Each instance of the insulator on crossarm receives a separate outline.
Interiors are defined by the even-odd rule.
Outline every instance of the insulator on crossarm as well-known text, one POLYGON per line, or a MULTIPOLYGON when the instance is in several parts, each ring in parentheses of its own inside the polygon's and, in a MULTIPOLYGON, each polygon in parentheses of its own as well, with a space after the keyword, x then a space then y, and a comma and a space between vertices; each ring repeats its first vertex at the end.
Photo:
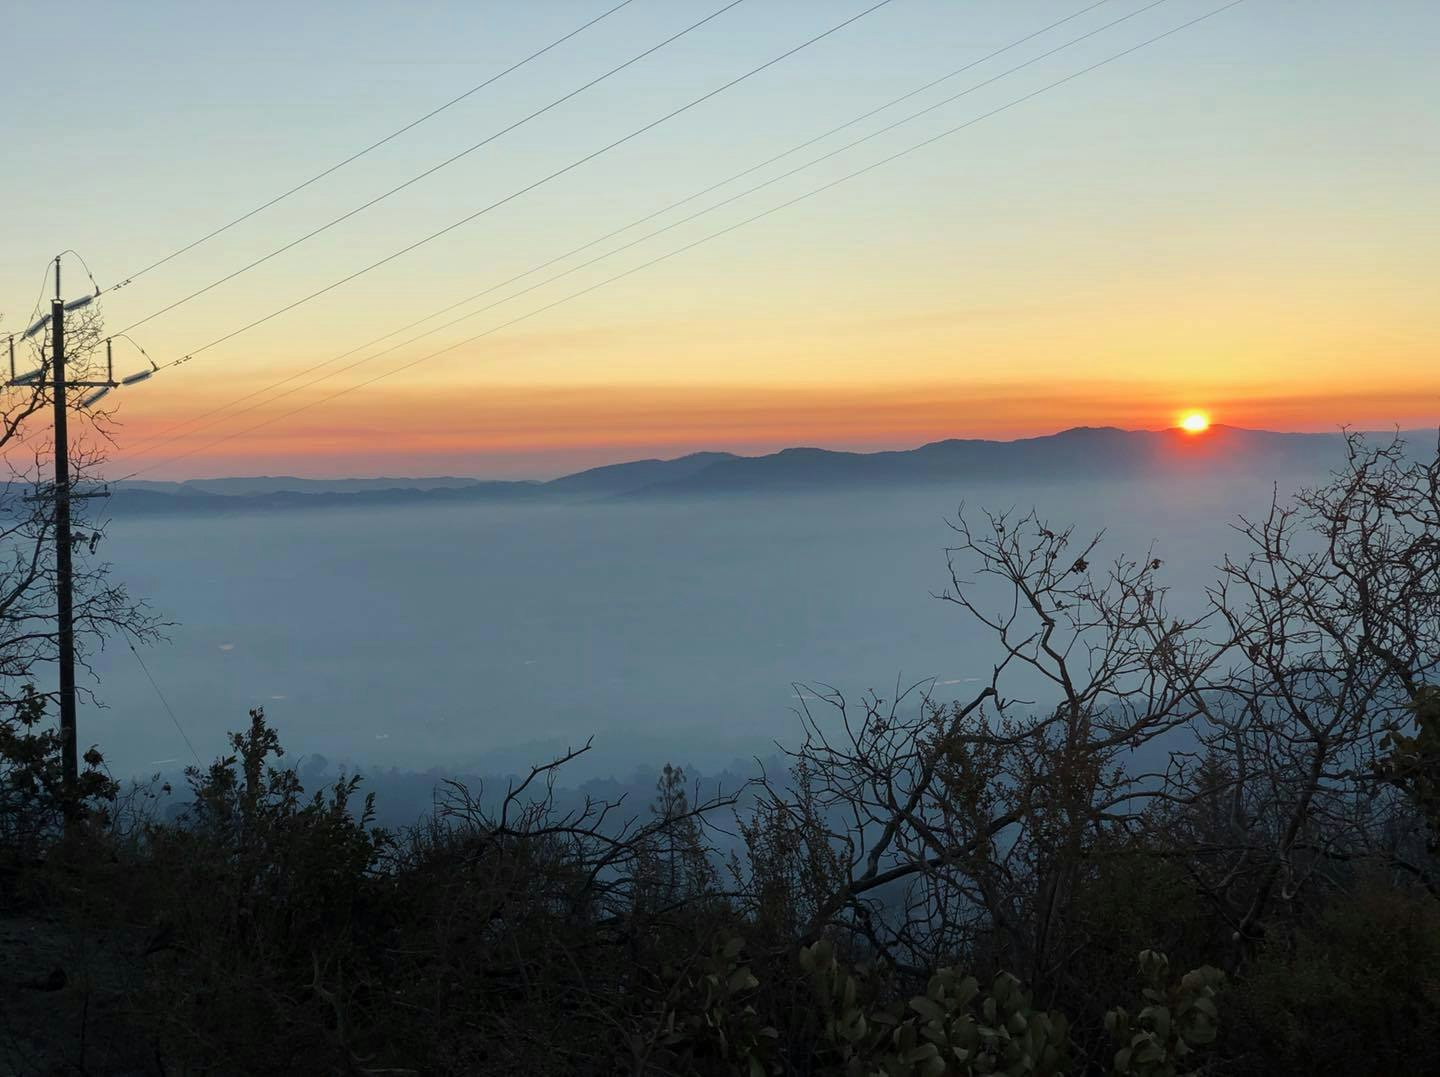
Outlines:
POLYGON ((38 369, 19 375, 12 379, 12 384, 21 385, 32 384, 39 381, 44 375, 44 368, 38 368, 38 369))
POLYGON ((51 315, 47 313, 26 329, 20 339, 29 339, 43 330, 50 322, 51 315))
POLYGON ((61 309, 67 312, 83 308, 91 303, 97 297, 98 292, 75 299, 65 303, 61 309))
POLYGON ((96 389, 84 396, 80 402, 82 406, 87 407, 91 406, 98 402, 104 397, 111 392, 112 386, 105 386, 96 389))
POLYGON ((121 379, 120 384, 126 386, 131 385, 149 379, 156 372, 154 368, 150 368, 125 377, 121 379))

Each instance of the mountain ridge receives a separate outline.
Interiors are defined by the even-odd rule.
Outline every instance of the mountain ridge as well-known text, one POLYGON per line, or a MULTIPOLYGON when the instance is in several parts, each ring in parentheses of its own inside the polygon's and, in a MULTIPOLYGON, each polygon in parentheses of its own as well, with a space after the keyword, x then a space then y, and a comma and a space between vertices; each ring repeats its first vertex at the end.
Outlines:
MULTIPOLYGON (((776 492, 790 493, 872 485, 1127 478, 1174 474, 1321 474, 1341 462, 1342 433, 1287 433, 1216 425, 1198 435, 1179 430, 1127 430, 1116 427, 1073 427, 1055 433, 1005 441, 979 438, 946 438, 912 448, 869 452, 797 446, 750 457, 722 451, 697 452, 670 459, 646 459, 603 465, 549 480, 497 480, 448 476, 409 478, 304 479, 293 477, 245 477, 117 484, 111 501, 117 513, 221 512, 391 504, 652 499, 776 492)), ((1401 438, 1432 432, 1401 431, 1401 438)))

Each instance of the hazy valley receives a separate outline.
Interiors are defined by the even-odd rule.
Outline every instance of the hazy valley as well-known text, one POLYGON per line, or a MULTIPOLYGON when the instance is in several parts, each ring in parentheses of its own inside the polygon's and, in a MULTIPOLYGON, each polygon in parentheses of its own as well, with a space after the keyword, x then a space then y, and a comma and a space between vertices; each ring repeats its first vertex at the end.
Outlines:
MULTIPOLYGON (((105 549, 119 576, 176 627, 144 656, 203 757, 251 706, 265 706, 294 750, 353 765, 505 774, 595 734, 596 746, 567 777, 621 776, 669 760, 711 770, 771 752, 794 733, 795 682, 826 682, 852 694, 933 679, 940 697, 961 697, 989 674, 995 644, 937 596, 949 585, 945 553, 957 508, 1039 509, 1054 525, 1107 533, 1106 555, 1158 553, 1178 603, 1197 604, 1239 514, 1263 511, 1276 481, 1284 491, 1342 461, 1339 436, 1218 431, 1198 461, 1183 434, 1074 431, 1025 443, 950 442, 907 453, 873 455, 797 450, 760 458, 707 456, 619 465, 544 483, 494 485, 464 480, 222 480, 117 491, 105 549)), ((87 711, 86 726, 122 773, 175 769, 193 760, 123 645, 96 657, 103 711, 87 711)))

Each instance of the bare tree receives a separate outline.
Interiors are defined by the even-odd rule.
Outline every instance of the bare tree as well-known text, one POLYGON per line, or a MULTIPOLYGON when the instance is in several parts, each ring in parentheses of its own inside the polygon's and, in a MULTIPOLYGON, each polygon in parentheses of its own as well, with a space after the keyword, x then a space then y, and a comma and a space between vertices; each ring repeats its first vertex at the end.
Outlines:
POLYGON ((1247 557, 1226 560, 1210 604, 1234 637, 1227 670, 1206 693, 1205 747, 1225 765, 1211 794, 1227 801, 1223 832, 1215 837, 1223 856, 1209 858, 1195 875, 1229 917, 1240 940, 1259 939, 1276 904, 1296 901, 1310 883, 1339 883, 1357 858, 1379 860, 1430 883, 1429 869, 1412 854, 1424 847, 1402 797, 1373 783, 1372 766, 1386 732, 1409 721, 1411 703, 1440 664, 1440 451, 1428 463, 1409 458, 1400 440, 1376 447, 1351 434, 1345 467, 1325 486, 1301 492, 1290 506, 1274 500, 1264 518, 1242 520, 1237 528, 1251 549, 1247 557))
POLYGON ((924 967, 941 955, 973 954, 978 948, 1031 981, 1051 981, 1069 944, 1066 905, 1095 827, 1132 825, 1159 782, 1127 765, 1136 749, 1193 723, 1203 713, 1198 690, 1222 648, 1198 635, 1202 621, 1183 622, 1169 616, 1155 558, 1117 561, 1103 574, 1091 570, 1098 539, 1076 544, 1072 531, 1054 530, 1038 517, 984 514, 979 528, 962 515, 954 526, 961 542, 950 553, 952 587, 942 595, 991 630, 1001 647, 989 685, 967 702, 941 705, 923 693, 911 703, 868 698, 859 717, 836 692, 823 695, 839 722, 803 710, 806 739, 794 754, 811 775, 819 805, 842 823, 851 847, 846 879, 819 909, 814 929, 839 917, 902 966, 924 967), (1021 668, 1051 688, 1056 701, 1038 714, 1009 698, 1004 685, 1021 668), (987 589, 962 577, 961 561, 972 565, 987 589))
POLYGON ((1376 449, 1351 436, 1346 466, 1327 483, 1236 527, 1248 550, 1220 564, 1218 581, 1197 610, 1174 613, 1154 551, 1097 566, 1101 536, 1082 541, 1035 515, 960 513, 949 558, 951 586, 942 596, 987 629, 999 648, 989 685, 967 701, 942 705, 918 687, 890 702, 868 696, 858 711, 833 689, 816 690, 802 708, 805 740, 791 752, 804 794, 770 789, 791 829, 841 857, 836 879, 815 903, 809 933, 851 933, 899 967, 919 968, 955 956, 987 958, 1033 982, 1064 988, 1070 959, 1087 944, 1071 898, 1098 858, 1138 848, 1182 866, 1232 932, 1238 962, 1277 906, 1316 886, 1340 883, 1362 858, 1429 880, 1415 814, 1396 791, 1376 784, 1371 765, 1384 733, 1409 718, 1408 705, 1440 660, 1440 453, 1428 465, 1411 461, 1398 442, 1376 449), (1017 678, 1045 695, 1030 702, 1015 700, 1017 678))

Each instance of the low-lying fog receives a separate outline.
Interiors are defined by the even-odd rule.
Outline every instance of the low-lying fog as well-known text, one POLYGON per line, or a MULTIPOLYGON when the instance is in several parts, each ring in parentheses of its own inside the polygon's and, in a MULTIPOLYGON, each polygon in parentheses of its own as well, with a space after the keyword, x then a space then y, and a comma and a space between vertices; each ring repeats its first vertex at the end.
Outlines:
MULTIPOLYGON (((1052 523, 1108 530, 1105 552, 1143 554, 1153 541, 1180 610, 1194 606, 1223 552, 1240 548, 1232 526, 1237 512, 1262 512, 1270 499, 1268 481, 1184 481, 1009 487, 1004 492, 936 487, 823 495, 555 505, 490 504, 375 510, 337 509, 208 517, 116 518, 103 548, 120 578, 171 622, 170 640, 141 652, 200 755, 208 760, 224 749, 224 731, 242 727, 249 707, 264 706, 293 756, 318 753, 334 764, 502 774, 594 734, 596 749, 567 774, 571 782, 671 760, 712 771, 796 737, 794 682, 826 682, 852 695, 933 677, 941 697, 969 696, 988 675, 994 645, 957 608, 932 597, 949 583, 944 549, 955 538, 945 525, 963 498, 972 505, 1040 507, 1052 523)), ((190 754, 126 646, 113 644, 94 661, 105 709, 81 707, 80 743, 101 745, 117 775, 179 769, 190 754)))

